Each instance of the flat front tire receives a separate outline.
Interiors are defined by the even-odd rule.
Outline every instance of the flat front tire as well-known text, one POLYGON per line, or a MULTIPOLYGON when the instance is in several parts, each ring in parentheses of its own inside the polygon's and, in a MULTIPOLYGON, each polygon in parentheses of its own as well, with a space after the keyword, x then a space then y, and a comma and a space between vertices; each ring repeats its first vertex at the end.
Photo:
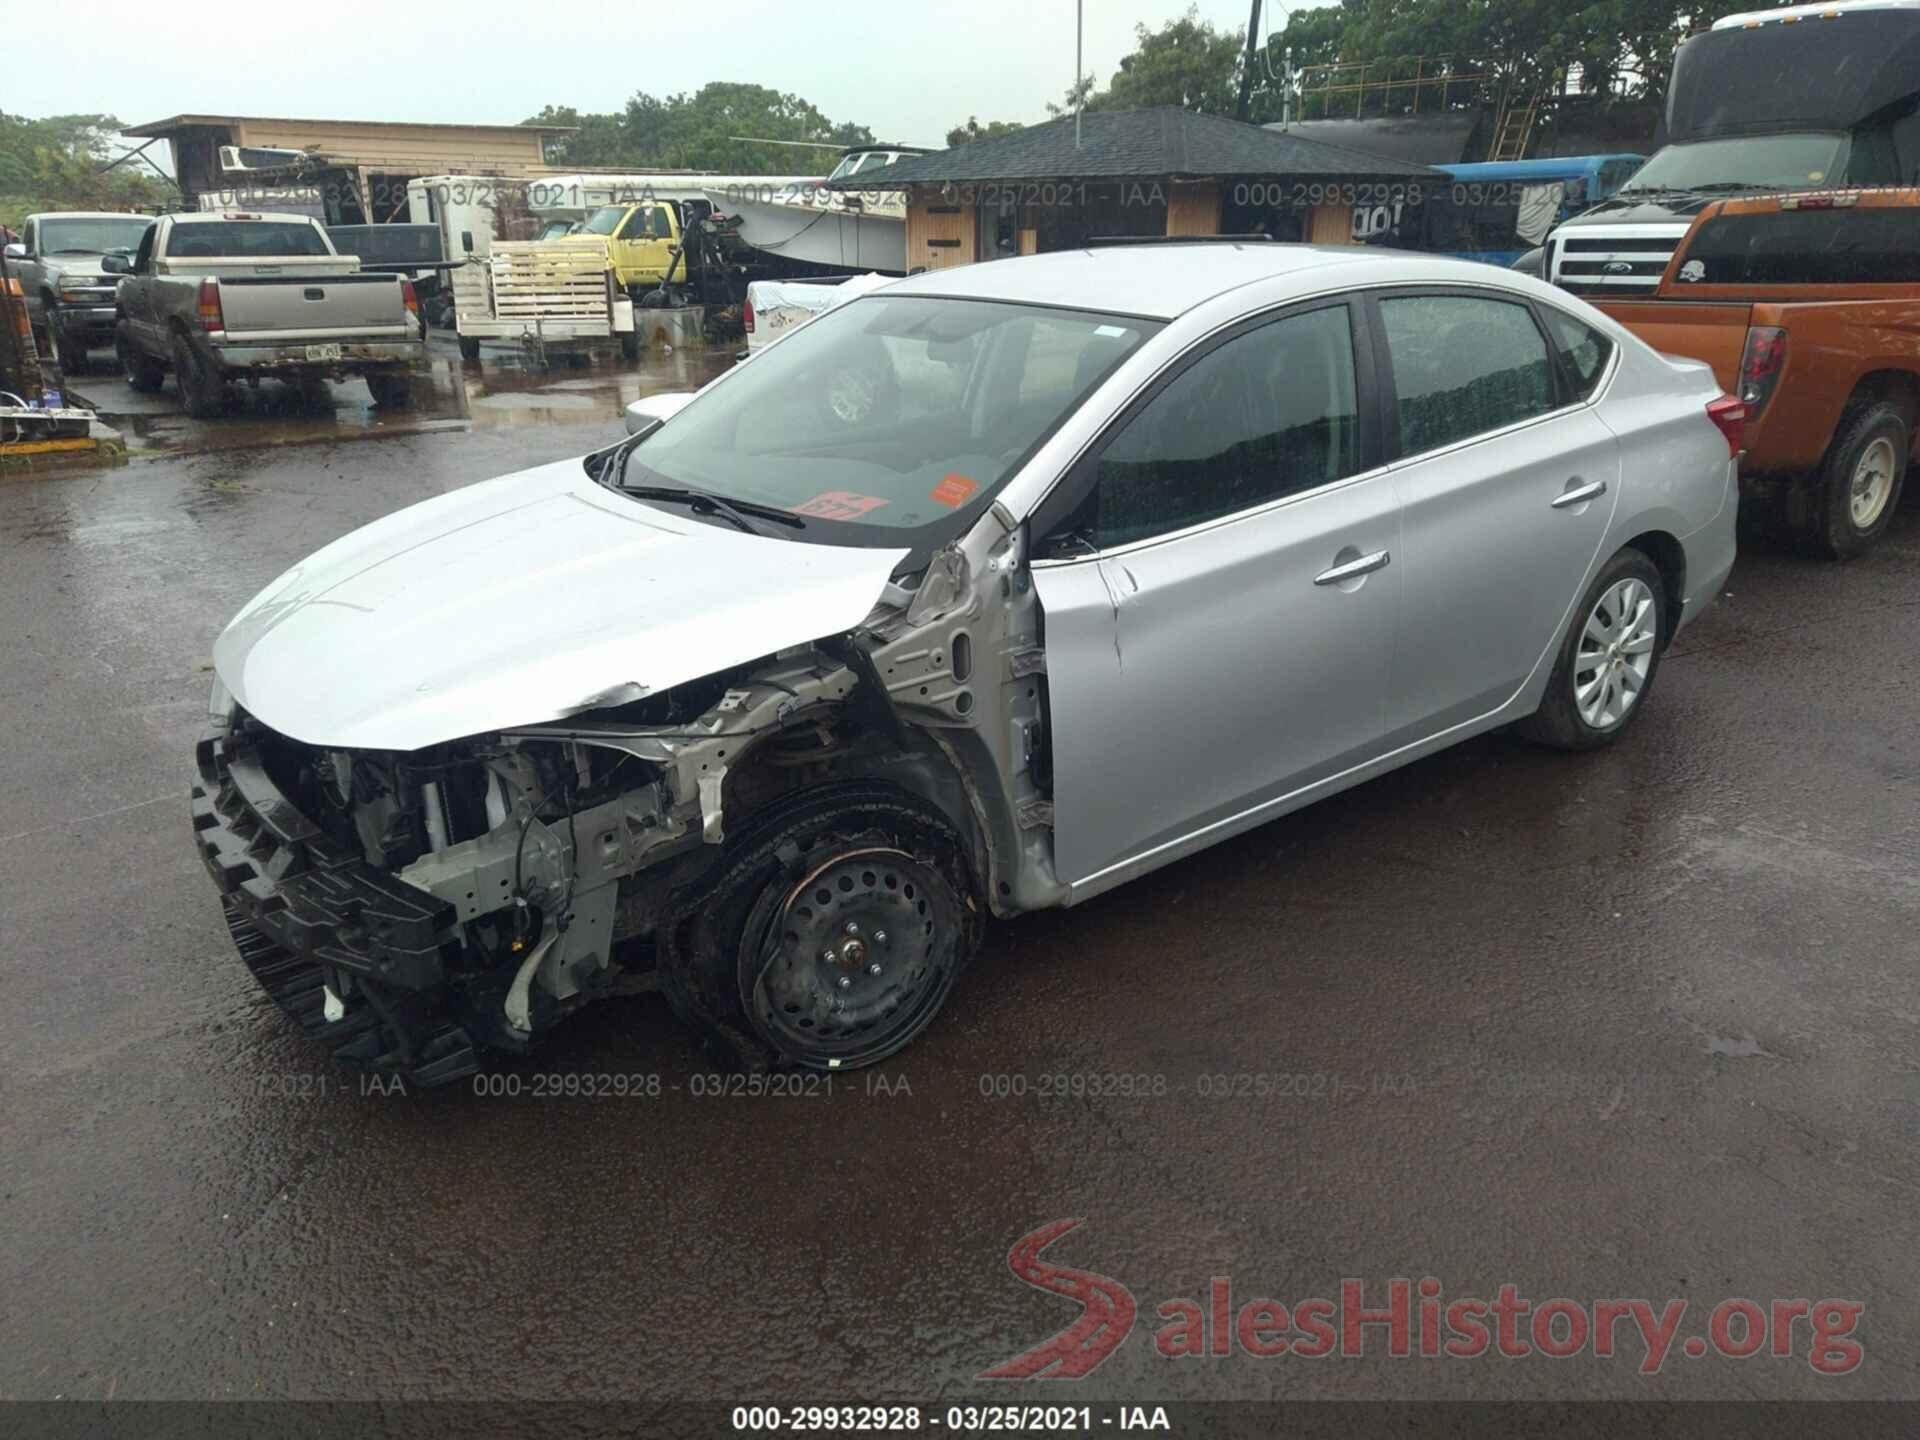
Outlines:
POLYGON ((1576 609, 1539 709, 1515 728, 1526 737, 1557 748, 1577 750, 1598 748, 1617 741, 1644 707, 1668 639, 1666 584, 1657 566, 1642 551, 1628 547, 1615 554, 1595 576, 1576 609))
POLYGON ((853 1069, 883 1061, 907 1045, 933 1021, 980 942, 985 914, 974 873, 958 834, 937 812, 893 787, 857 783, 834 786, 777 805, 731 848, 714 876, 680 904, 687 919, 675 926, 663 950, 663 986, 673 1008, 751 1069, 773 1064, 820 1071, 853 1069))

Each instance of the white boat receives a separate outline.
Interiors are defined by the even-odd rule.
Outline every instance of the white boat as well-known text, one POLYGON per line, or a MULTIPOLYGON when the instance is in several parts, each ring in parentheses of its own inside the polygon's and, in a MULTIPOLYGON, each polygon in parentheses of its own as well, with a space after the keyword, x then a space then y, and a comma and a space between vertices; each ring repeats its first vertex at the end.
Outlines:
POLYGON ((849 148, 825 180, 782 184, 769 181, 710 187, 706 192, 717 211, 740 218, 740 237, 748 246, 773 256, 838 269, 901 275, 906 269, 906 200, 904 192, 893 190, 832 190, 826 185, 881 168, 900 158, 926 152, 919 147, 870 145, 849 148))

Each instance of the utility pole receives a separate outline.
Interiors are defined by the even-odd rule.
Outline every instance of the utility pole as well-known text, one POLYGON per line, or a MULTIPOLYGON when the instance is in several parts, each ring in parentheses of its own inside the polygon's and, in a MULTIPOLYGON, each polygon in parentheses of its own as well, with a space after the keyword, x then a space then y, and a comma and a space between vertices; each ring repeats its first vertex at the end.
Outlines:
POLYGON ((1250 98, 1258 39, 1259 21, 1263 0, 1252 0, 1247 32, 1246 51, 1235 119, 1245 122, 1249 118, 1250 98))
POLYGON ((1084 94, 1081 89, 1082 70, 1083 20, 1084 0, 1076 0, 1076 61, 1074 86, 1075 100, 1075 148, 1079 150, 1081 143, 1081 116, 1084 104, 1084 94))

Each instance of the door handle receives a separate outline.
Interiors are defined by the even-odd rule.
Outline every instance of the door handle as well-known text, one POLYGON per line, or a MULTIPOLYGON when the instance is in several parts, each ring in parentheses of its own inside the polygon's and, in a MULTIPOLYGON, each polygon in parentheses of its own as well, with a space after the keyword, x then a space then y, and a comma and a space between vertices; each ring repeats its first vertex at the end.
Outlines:
POLYGON ((1385 567, 1390 563, 1390 553, 1384 549, 1333 566, 1317 575, 1313 583, 1318 586, 1336 585, 1342 582, 1360 577, 1385 567))
POLYGON ((1599 480, 1564 491, 1550 502, 1552 508, 1561 509, 1585 502, 1604 494, 1608 488, 1605 480, 1599 480))

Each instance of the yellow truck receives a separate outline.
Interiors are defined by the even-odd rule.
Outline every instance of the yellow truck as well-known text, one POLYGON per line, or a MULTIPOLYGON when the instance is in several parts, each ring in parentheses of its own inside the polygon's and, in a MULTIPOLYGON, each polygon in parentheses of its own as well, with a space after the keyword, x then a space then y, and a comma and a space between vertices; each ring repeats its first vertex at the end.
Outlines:
MULTIPOLYGON (((636 202, 603 205, 590 214, 582 227, 565 238, 571 246, 589 237, 597 237, 605 247, 616 288, 637 301, 639 293, 663 285, 683 236, 676 205, 663 200, 649 199, 636 202)), ((677 278, 686 279, 684 268, 677 278)))

